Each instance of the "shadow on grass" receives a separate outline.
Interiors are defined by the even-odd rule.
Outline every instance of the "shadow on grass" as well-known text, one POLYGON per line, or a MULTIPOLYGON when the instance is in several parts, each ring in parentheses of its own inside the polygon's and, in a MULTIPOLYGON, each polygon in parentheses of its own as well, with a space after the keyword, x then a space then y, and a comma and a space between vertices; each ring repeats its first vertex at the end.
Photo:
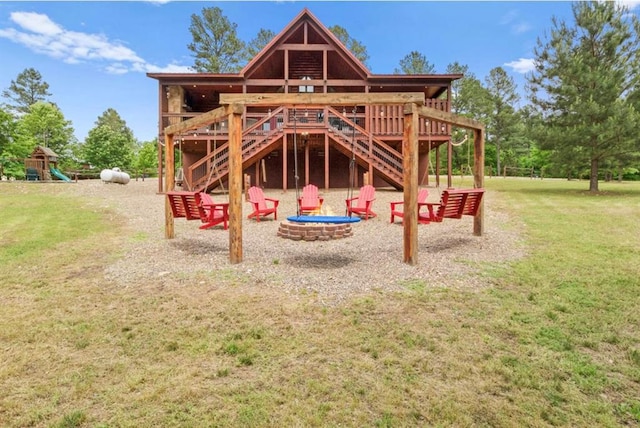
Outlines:
POLYGON ((213 253, 222 253, 227 254, 229 251, 228 244, 222 244, 214 242, 200 242, 194 243, 194 240, 184 240, 170 242, 169 245, 189 255, 205 255, 213 253))
POLYGON ((283 260, 284 263, 301 268, 330 269, 337 269, 345 267, 355 262, 353 258, 336 255, 296 255, 298 256, 289 257, 283 260))
POLYGON ((419 245, 419 251, 437 252, 453 250, 460 248, 464 248, 468 247, 472 245, 472 238, 437 238, 439 239, 423 243, 419 245))

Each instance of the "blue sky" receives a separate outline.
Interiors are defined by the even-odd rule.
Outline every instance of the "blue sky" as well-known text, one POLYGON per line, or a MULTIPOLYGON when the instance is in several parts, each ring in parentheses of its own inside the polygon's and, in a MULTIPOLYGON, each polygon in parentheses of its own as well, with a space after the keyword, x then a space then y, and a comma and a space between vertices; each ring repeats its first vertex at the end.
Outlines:
MULTIPOLYGON (((158 133, 157 81, 147 77, 146 72, 185 72, 194 61, 187 46, 191 41, 189 30, 191 14, 200 14, 204 7, 218 6, 231 21, 237 23, 239 38, 249 42, 262 27, 279 33, 305 6, 327 27, 337 24, 347 29, 350 35, 365 45, 370 56, 369 65, 373 73, 392 73, 402 58, 412 50, 421 51, 440 73, 453 61, 469 65, 471 71, 482 80, 493 67, 503 66, 524 91, 524 74, 530 66, 537 37, 546 38, 553 16, 572 22, 571 2, 303 2, 291 1, 233 2, 149 1, 87 2, 0 2, 0 91, 7 89, 20 72, 31 67, 39 71, 50 86, 51 97, 74 127, 76 137, 82 142, 98 117, 109 108, 116 109, 140 141, 152 140, 158 133)), ((640 10, 636 1, 627 3, 635 14, 640 10)))

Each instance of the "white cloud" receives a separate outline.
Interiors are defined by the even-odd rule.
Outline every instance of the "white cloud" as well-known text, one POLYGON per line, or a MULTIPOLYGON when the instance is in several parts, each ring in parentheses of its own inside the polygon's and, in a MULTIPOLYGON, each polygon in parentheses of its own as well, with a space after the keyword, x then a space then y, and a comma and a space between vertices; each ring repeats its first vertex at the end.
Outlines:
POLYGON ((525 22, 521 22, 511 26, 511 29, 513 33, 517 34, 521 34, 526 32, 532 29, 531 25, 525 22))
POLYGON ((517 17, 518 14, 516 10, 511 10, 508 12, 500 18, 500 24, 502 25, 506 25, 514 21, 517 17))
POLYGON ((47 15, 30 12, 13 12, 10 16, 11 20, 20 28, 0 28, 0 36, 22 45, 38 53, 72 64, 91 62, 105 63, 104 68, 108 73, 117 74, 124 74, 130 72, 145 72, 149 71, 164 72, 189 72, 188 67, 175 64, 171 64, 161 67, 148 63, 122 42, 109 40, 107 36, 100 34, 71 31, 65 29, 51 20, 47 15))
POLYGON ((518 60, 510 62, 504 64, 504 66, 511 67, 515 72, 523 74, 534 70, 535 66, 534 64, 534 60, 530 58, 519 58, 518 60))
POLYGON ((189 67, 176 64, 170 64, 164 67, 160 67, 148 64, 147 63, 146 72, 163 73, 191 73, 194 71, 189 67))
POLYGON ((519 14, 516 10, 511 10, 500 18, 499 23, 504 26, 509 26, 512 34, 521 34, 527 32, 533 28, 528 22, 517 19, 519 14))
POLYGON ((11 20, 24 29, 36 33, 52 36, 61 33, 63 30, 45 15, 31 12, 13 12, 10 16, 11 20))

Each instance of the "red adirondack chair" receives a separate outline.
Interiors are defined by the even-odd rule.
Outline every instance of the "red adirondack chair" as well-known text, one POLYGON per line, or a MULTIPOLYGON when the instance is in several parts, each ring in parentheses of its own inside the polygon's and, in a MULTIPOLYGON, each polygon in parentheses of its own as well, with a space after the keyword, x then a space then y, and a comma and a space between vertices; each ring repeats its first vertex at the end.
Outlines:
POLYGON ((360 189, 359 196, 352 198, 346 200, 347 208, 347 215, 356 214, 362 217, 363 215, 366 221, 371 217, 375 217, 378 215, 372 211, 372 206, 375 199, 375 188, 370 185, 365 185, 360 189))
POLYGON ((184 218, 187 220, 201 220, 203 224, 199 229, 206 229, 222 223, 225 230, 228 228, 228 203, 214 203, 208 194, 197 192, 187 192, 174 191, 166 193, 174 218, 184 218))
MULTIPOLYGON (((402 202, 390 202, 391 218, 390 222, 394 224, 395 216, 399 217, 403 219, 404 212, 398 208, 400 206, 404 204, 403 200, 402 202)), ((424 188, 419 190, 417 197, 417 208, 419 213, 421 205, 425 204, 429 194, 428 189, 424 188)), ((417 220, 420 222, 420 219, 417 220)))
POLYGON ((247 218, 255 217, 258 222, 260 221, 260 216, 266 216, 270 214, 274 214, 274 220, 277 220, 277 209, 279 202, 279 200, 265 197, 262 189, 255 186, 248 188, 249 200, 253 207, 253 212, 247 218), (270 207, 268 206, 267 201, 271 203, 270 207))
POLYGON ((318 195, 318 187, 312 184, 308 184, 303 188, 302 192, 302 196, 298 198, 298 202, 300 214, 307 214, 316 211, 320 209, 323 203, 324 199, 318 195))

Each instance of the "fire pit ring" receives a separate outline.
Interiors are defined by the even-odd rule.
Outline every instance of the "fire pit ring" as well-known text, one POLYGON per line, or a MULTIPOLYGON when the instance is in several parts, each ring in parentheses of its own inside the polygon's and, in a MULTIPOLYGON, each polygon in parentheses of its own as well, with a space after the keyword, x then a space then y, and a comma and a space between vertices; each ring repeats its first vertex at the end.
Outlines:
POLYGON ((281 222, 277 234, 280 237, 297 241, 326 241, 345 238, 353 236, 353 232, 351 223, 310 222, 311 220, 304 221, 306 222, 294 221, 281 222))

